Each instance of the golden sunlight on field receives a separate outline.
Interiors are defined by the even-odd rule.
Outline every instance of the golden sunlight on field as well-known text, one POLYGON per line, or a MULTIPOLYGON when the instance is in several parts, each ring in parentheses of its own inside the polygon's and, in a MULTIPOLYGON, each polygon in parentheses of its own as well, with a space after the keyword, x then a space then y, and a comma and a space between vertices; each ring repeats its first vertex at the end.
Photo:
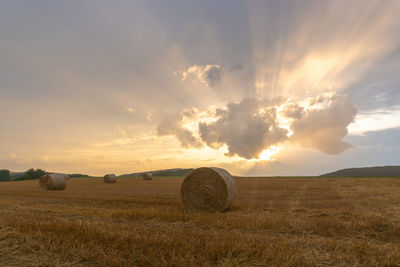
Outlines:
POLYGON ((232 209, 225 213, 185 213, 179 195, 182 178, 156 178, 152 181, 144 181, 140 178, 120 178, 116 184, 104 184, 101 178, 68 179, 66 191, 46 191, 40 188, 37 181, 8 182, 0 184, 0 266, 96 266, 255 266, 264 264, 270 266, 396 266, 400 265, 400 179, 260 178, 235 178, 237 186, 237 196, 232 209))

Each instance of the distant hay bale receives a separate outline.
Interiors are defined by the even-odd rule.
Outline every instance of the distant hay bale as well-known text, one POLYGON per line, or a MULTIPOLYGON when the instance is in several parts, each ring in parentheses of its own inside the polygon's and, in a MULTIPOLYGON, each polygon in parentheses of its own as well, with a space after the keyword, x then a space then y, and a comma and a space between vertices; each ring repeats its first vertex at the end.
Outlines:
POLYGON ((216 211, 223 212, 230 208, 234 200, 236 192, 236 188, 235 183, 231 175, 225 170, 221 168, 211 167, 212 168, 205 167, 194 169, 186 178, 185 178, 181 187, 181 197, 184 207, 189 211, 203 210, 204 211, 216 211))
POLYGON ((104 183, 116 183, 117 179, 116 181, 116 175, 114 174, 106 174, 103 179, 104 183))
POLYGON ((42 187, 44 187, 48 190, 64 190, 66 187, 66 175, 62 174, 46 174, 40 178, 39 182, 42 187))
POLYGON ((150 173, 144 173, 142 176, 143 180, 152 180, 152 174, 150 173))

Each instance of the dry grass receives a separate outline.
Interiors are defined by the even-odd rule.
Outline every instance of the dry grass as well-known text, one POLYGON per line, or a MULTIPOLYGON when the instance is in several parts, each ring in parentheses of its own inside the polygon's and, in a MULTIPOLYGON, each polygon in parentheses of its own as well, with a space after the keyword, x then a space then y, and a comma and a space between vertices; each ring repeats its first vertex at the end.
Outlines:
POLYGON ((139 178, 120 178, 117 184, 104 184, 101 179, 69 179, 66 191, 44 191, 37 186, 37 181, 0 183, 0 266, 205 266, 400 266, 400 179, 388 179, 244 178, 236 178, 238 194, 231 211, 224 213, 185 213, 179 197, 182 178, 160 178, 149 184, 139 178))

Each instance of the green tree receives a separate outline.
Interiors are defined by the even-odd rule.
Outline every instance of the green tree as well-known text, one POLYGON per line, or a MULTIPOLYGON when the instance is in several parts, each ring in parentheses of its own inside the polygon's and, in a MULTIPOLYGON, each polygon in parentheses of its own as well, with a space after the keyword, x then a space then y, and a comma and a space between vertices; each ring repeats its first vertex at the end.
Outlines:
POLYGON ((0 171, 0 181, 9 181, 10 179, 10 171, 5 169, 1 170, 0 171))
POLYGON ((35 170, 32 168, 28 170, 25 173, 25 179, 38 179, 42 176, 46 174, 46 172, 45 171, 41 169, 37 169, 35 170))

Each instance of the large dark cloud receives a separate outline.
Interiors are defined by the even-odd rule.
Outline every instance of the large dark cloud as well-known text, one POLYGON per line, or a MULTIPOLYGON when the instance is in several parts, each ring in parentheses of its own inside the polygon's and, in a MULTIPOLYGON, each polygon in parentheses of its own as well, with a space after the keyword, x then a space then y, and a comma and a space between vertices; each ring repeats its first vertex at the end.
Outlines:
POLYGON ((215 149, 226 146, 228 150, 227 155, 232 156, 236 155, 247 159, 258 158, 261 152, 268 147, 285 142, 289 142, 300 147, 315 149, 326 154, 340 154, 352 145, 342 140, 347 134, 347 126, 353 121, 357 111, 349 96, 330 94, 324 94, 308 100, 307 105, 302 105, 285 101, 281 98, 270 100, 259 100, 252 98, 246 98, 238 103, 229 102, 224 109, 215 109, 212 120, 198 121, 198 134, 191 131, 183 127, 183 117, 195 120, 199 118, 197 109, 188 109, 183 111, 178 115, 164 117, 157 129, 159 135, 174 135, 181 143, 183 147, 202 147, 204 144, 215 149), (277 113, 289 122, 291 133, 282 126, 277 113))
POLYGON ((255 99, 250 98, 246 98, 237 104, 233 103, 229 103, 226 110, 217 109, 217 121, 210 123, 199 123, 199 131, 202 139, 209 147, 219 147, 225 144, 228 148, 228 156, 237 155, 247 159, 257 158, 262 151, 271 145, 279 143, 285 140, 287 136, 287 130, 279 127, 277 124, 276 111, 274 107, 261 110, 260 102, 255 99))

